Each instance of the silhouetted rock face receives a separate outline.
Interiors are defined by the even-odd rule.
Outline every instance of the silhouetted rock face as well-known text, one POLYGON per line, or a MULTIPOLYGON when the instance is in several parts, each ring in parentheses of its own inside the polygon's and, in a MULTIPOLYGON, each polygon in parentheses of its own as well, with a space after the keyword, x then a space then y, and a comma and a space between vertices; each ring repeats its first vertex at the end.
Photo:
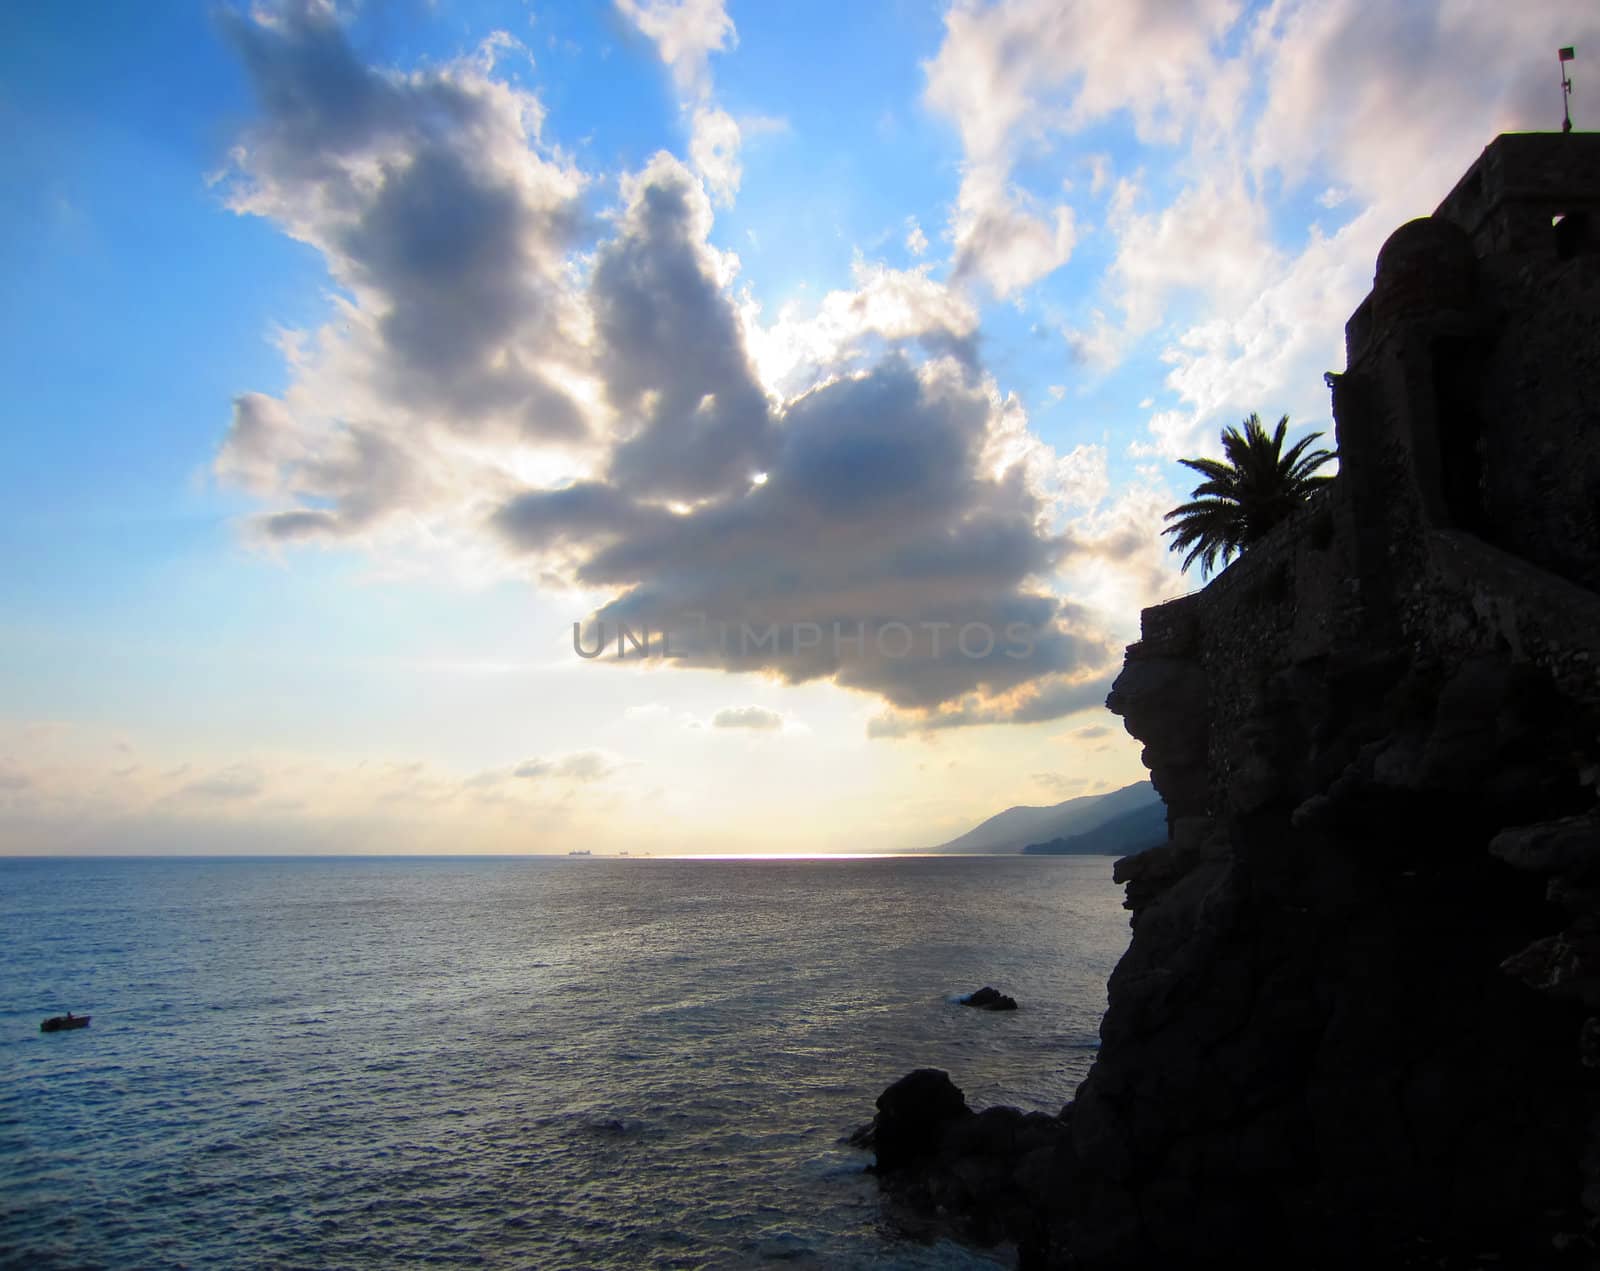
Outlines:
POLYGON ((967 1234, 1012 1237, 1033 1265, 1101 1269, 1171 1265, 1474 1266, 1482 1254, 1514 1267, 1600 1266, 1600 653, 1600 427, 1600 357, 1587 342, 1563 352, 1532 296, 1589 296, 1564 318, 1591 332, 1600 320, 1600 242, 1552 238, 1549 212, 1571 194, 1560 182, 1579 172, 1579 202, 1600 203, 1600 136, 1560 152, 1548 137, 1500 138, 1440 210, 1471 237, 1412 225, 1385 250, 1375 295, 1350 321, 1350 368, 1333 386, 1343 470, 1326 494, 1195 595, 1149 610, 1108 702, 1136 738, 1172 817, 1169 843, 1116 864, 1133 916, 1133 942, 1111 978, 1100 1054, 1050 1138, 1006 1152, 962 1126, 909 1169, 914 1194, 963 1216, 967 1234), (1511 403, 1517 382, 1534 386, 1551 414, 1474 415, 1482 402, 1511 403), (1564 446, 1559 480, 1547 464, 1485 462, 1514 442, 1534 456, 1564 446), (1450 273, 1449 293, 1428 306, 1429 271, 1450 273))

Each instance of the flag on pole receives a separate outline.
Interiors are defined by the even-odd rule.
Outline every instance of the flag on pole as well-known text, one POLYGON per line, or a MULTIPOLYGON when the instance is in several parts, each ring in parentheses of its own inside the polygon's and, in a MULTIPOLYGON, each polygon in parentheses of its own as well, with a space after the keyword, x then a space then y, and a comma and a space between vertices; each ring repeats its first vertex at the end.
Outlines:
POLYGON ((1575 51, 1573 46, 1560 48, 1558 54, 1560 62, 1566 62, 1574 60, 1575 56, 1575 51))

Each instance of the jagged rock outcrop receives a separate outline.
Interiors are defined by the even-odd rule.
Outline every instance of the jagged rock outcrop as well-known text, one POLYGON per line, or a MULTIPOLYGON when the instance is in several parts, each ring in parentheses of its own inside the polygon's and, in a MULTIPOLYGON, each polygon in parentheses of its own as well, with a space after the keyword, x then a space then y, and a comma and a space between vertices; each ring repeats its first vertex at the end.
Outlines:
POLYGON ((950 1132, 901 1173, 975 1229, 1016 1239, 1028 1264, 1085 1268, 1273 1264, 1311 1266, 1600 1265, 1600 513, 1600 135, 1500 137, 1433 216, 1399 229, 1380 254, 1373 293, 1349 322, 1347 372, 1330 377, 1342 464, 1334 486, 1197 594, 1149 610, 1107 704, 1136 736, 1169 812, 1169 843, 1117 865, 1133 915, 1133 941, 1111 979, 1098 1062, 1030 1159, 984 1157, 976 1191, 944 1182, 968 1170, 950 1132))
POLYGON ((1013 1011, 1018 1009, 1017 1002, 1011 996, 1001 993, 989 985, 959 999, 959 1004, 989 1011, 1013 1011))

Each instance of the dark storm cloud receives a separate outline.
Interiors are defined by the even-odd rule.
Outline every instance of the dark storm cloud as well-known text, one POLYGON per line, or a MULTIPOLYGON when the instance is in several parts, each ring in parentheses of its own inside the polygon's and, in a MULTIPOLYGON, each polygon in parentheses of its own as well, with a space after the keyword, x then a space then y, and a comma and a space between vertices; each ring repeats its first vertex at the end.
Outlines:
POLYGON ((506 503, 490 518, 493 529, 521 550, 538 550, 566 543, 613 541, 621 537, 647 537, 669 524, 670 514, 638 504, 616 488, 600 482, 585 482, 562 488, 525 492, 506 503))
POLYGON ((332 13, 314 0, 288 0, 267 23, 226 8, 217 15, 222 31, 245 65, 269 124, 252 137, 252 144, 265 150, 273 171, 311 181, 335 173, 338 159, 365 152, 374 142, 404 124, 403 91, 356 58, 332 13))
POLYGON ((645 176, 623 221, 623 233, 602 248, 594 270, 590 296, 601 345, 599 365, 611 403, 638 427, 611 455, 611 478, 619 486, 639 495, 695 500, 723 491, 765 467, 773 440, 767 399, 750 366, 736 314, 712 269, 703 240, 709 226, 710 208, 696 180, 678 164, 657 160, 645 176))
POLYGON ((1061 717, 1091 707, 1102 707, 1115 675, 1107 674, 1099 677, 1077 680, 1057 680, 1043 686, 1007 717, 1010 722, 1040 722, 1061 717))
POLYGON ((350 535, 413 505, 438 446, 455 436, 483 441, 576 443, 588 435, 584 415, 549 369, 578 358, 568 329, 572 303, 565 270, 580 228, 580 176, 539 153, 537 102, 489 80, 482 66, 462 64, 404 76, 363 66, 328 9, 292 2, 265 16, 224 13, 219 22, 249 72, 261 113, 234 154, 226 194, 234 210, 269 217, 322 252, 345 295, 338 300, 343 323, 320 334, 312 362, 328 383, 315 407, 334 419, 297 419, 285 404, 255 393, 242 396, 216 465, 219 475, 318 499, 328 508, 283 510, 261 522, 268 535, 350 535), (355 400, 369 434, 393 434, 386 447, 350 442, 342 419, 355 400), (408 477, 398 472, 401 461, 417 469, 408 477))
POLYGON ((552 319, 557 297, 557 281, 542 274, 532 248, 541 245, 562 246, 572 240, 577 218, 573 206, 530 207, 524 192, 497 175, 477 172, 464 156, 443 146, 430 146, 384 168, 380 191, 358 220, 337 236, 353 279, 385 297, 387 307, 377 324, 392 376, 392 393, 402 401, 419 400, 443 412, 443 422, 465 432, 489 415, 501 415, 526 437, 580 438, 584 423, 573 402, 526 362, 526 354, 546 351, 559 336, 552 319))
MULTIPOLYGON (((768 674, 794 683, 824 678, 883 698, 899 711, 957 723, 1060 714, 1111 654, 1080 613, 1043 590, 1073 544, 1048 530, 1046 509, 1018 463, 996 464, 1017 426, 980 367, 974 315, 926 275, 863 270, 860 294, 830 309, 820 345, 841 350, 819 373, 835 376, 780 407, 757 376, 731 286, 737 262, 711 247, 712 207, 698 178, 666 153, 620 181, 621 198, 591 259, 577 256, 583 177, 541 146, 538 101, 491 79, 485 58, 403 75, 364 67, 323 7, 295 3, 269 17, 223 19, 255 85, 262 113, 236 156, 228 199, 237 210, 267 217, 322 252, 341 292, 335 323, 290 343, 294 380, 282 399, 242 393, 216 471, 280 502, 256 523, 271 541, 347 540, 399 524, 483 527, 533 573, 613 596, 590 620, 671 631, 679 665, 768 674), (553 467, 586 477, 529 489, 510 474, 539 469, 550 445, 578 446, 553 467), (845 375, 869 337, 889 348, 866 372, 845 375)), ((530 760, 523 776, 585 775, 530 760)))
POLYGON ((741 488, 687 516, 641 506, 613 487, 588 485, 521 496, 501 509, 494 524, 509 543, 523 550, 546 550, 564 533, 588 545, 576 579, 587 586, 619 588, 621 594, 590 618, 609 628, 667 630, 680 664, 776 674, 793 683, 822 678, 878 695, 903 710, 924 711, 979 693, 987 704, 985 722, 1011 714, 1038 720, 1074 709, 1063 690, 1016 693, 1025 686, 1101 668, 1111 654, 1105 640, 1081 628, 1080 612, 1037 590, 1033 580, 1055 568, 1063 545, 1039 529, 1041 508, 1015 468, 996 478, 980 470, 994 403, 957 370, 919 369, 893 358, 862 377, 835 381, 800 398, 776 421, 778 438, 766 484, 741 488))

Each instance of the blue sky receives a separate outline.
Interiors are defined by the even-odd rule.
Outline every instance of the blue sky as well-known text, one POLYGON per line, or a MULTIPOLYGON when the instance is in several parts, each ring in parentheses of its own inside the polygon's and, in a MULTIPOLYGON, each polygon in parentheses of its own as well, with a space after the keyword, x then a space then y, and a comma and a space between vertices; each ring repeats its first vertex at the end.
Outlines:
POLYGON ((5 129, 0 357, 11 392, 0 524, 0 851, 565 850, 576 844, 686 851, 880 849, 938 842, 1000 807, 1104 790, 1141 776, 1136 747, 1098 705, 1143 605, 1186 588, 1159 536, 1160 514, 1187 489, 1174 459, 1213 448, 1217 431, 1252 410, 1327 429, 1322 372, 1342 365, 1342 328, 1389 230, 1431 208, 1496 132, 1559 123, 1555 47, 1576 43, 1574 117, 1593 122, 1585 64, 1600 18, 1577 0, 1527 4, 1104 0, 780 5, 661 0, 587 4, 293 3, 34 9, 0 18, 0 113, 5 129), (1027 627, 1027 659, 919 644, 904 657, 788 647, 734 661, 703 647, 672 663, 578 659, 571 624, 694 613, 737 624, 889 625, 1027 627))

